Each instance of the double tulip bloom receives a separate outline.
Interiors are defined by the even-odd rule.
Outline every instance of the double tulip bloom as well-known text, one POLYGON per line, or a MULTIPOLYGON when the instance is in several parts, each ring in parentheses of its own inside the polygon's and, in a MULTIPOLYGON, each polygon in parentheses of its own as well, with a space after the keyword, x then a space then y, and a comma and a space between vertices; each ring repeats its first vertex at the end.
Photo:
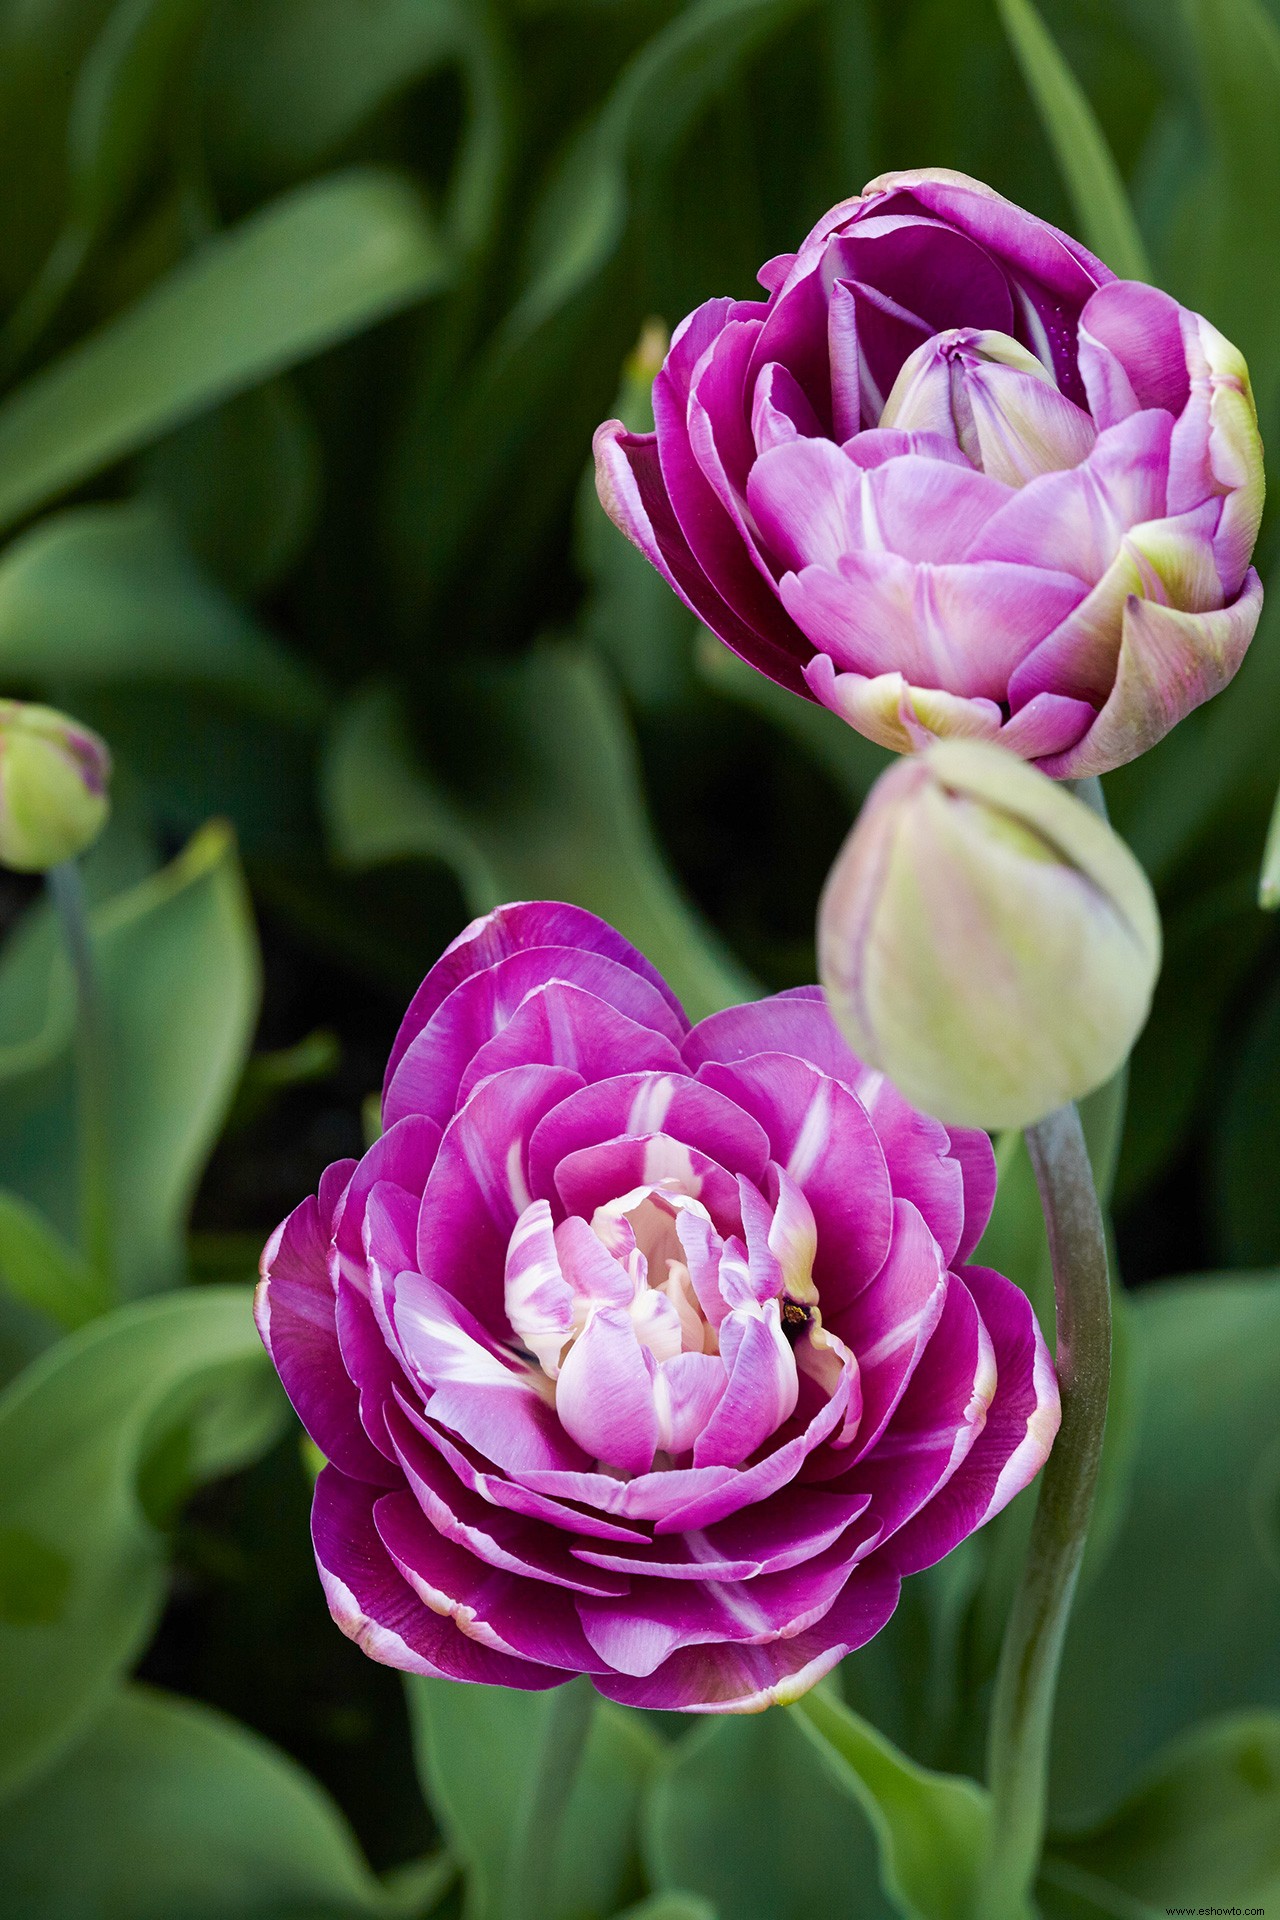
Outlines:
POLYGON ((585 1672, 605 1696, 634 1705, 710 1712, 748 1710, 796 1697, 890 1618, 903 1576, 933 1563, 1008 1502, 1043 1464, 1058 1425, 1057 1383, 1027 1298, 1007 1280, 970 1260, 991 1209, 996 1171, 988 1137, 928 1119, 846 1049, 817 989, 802 989, 690 1024, 659 974, 611 928, 575 907, 538 903, 506 907, 467 928, 424 980, 388 1063, 382 1137, 359 1161, 336 1164, 264 1252, 258 1326, 302 1421, 328 1461, 317 1484, 312 1528, 333 1617, 374 1658, 417 1673, 540 1689, 585 1672))
POLYGON ((709 300, 678 328, 653 390, 655 433, 635 434, 613 420, 596 434, 597 484, 605 509, 707 626, 757 669, 830 707, 870 738, 902 752, 949 734, 994 739, 1057 777, 1097 775, 1136 757, 1233 676, 1257 624, 1263 590, 1249 563, 1264 500, 1261 446, 1244 359, 1208 322, 1150 286, 1121 281, 1075 241, 962 174, 929 170, 886 175, 824 217, 798 250, 762 268, 765 301, 709 300))

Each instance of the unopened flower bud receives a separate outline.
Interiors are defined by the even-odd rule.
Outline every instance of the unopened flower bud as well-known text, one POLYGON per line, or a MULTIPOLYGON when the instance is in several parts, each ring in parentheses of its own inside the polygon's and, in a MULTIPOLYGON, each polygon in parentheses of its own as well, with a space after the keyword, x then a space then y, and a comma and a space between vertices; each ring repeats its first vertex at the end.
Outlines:
POLYGON ((97 839, 108 814, 109 751, 99 736, 51 708, 12 700, 0 700, 0 864, 24 872, 43 872, 84 852, 97 839))
POLYGON ((1106 1081, 1123 1064, 1146 1018, 1160 958, 1160 922, 1151 889, 1138 863, 1114 831, 1079 799, 1002 748, 953 740, 891 766, 873 789, 829 876, 818 916, 819 964, 832 1010, 854 1052, 887 1075, 909 1100, 947 1123, 996 1128, 1028 1125, 1106 1081))

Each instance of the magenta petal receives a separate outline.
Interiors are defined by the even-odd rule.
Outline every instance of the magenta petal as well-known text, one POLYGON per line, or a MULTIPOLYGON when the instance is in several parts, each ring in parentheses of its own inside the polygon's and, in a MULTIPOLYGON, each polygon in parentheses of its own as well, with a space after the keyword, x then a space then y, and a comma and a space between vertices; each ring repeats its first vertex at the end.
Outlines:
POLYGON ((1047 1457, 1060 1423, 1059 1388, 1045 1343, 1026 1296, 1010 1281, 986 1268, 966 1267, 962 1273, 993 1341, 998 1385, 982 1432, 960 1469, 931 1501, 897 1533, 885 1551, 888 1562, 904 1575, 934 1564, 971 1532, 996 1514, 1036 1476, 1047 1457))
POLYGON ((717 1354, 689 1352, 676 1355, 659 1365, 653 1379, 654 1401, 658 1424, 658 1447, 669 1454, 678 1455, 688 1452, 706 1426, 725 1391, 727 1378, 723 1363, 717 1354))
POLYGON ((273 1234, 262 1257, 263 1277, 256 1294, 255 1312, 260 1335, 300 1420, 320 1450, 349 1476, 381 1485, 394 1483, 394 1472, 361 1425, 357 1390, 344 1365, 337 1332, 335 1292, 327 1271, 328 1235, 316 1198, 307 1198, 273 1234))
POLYGON ((414 1112, 388 1127, 357 1164, 334 1212, 334 1240, 343 1271, 362 1291, 366 1284, 364 1270, 366 1253, 364 1219, 369 1195, 378 1184, 385 1182, 417 1196, 422 1193, 438 1152, 442 1129, 434 1121, 414 1112))
POLYGON ((938 1244, 944 1266, 951 1264, 961 1241, 965 1217, 964 1172, 954 1151, 952 1135, 939 1121, 914 1109, 882 1073, 863 1068, 851 1085, 870 1117, 885 1154, 895 1198, 913 1202, 938 1244))
POLYGON ((799 1185, 814 1212, 819 1242, 814 1274, 825 1309, 831 1315, 878 1271, 888 1251, 891 1231, 891 1186, 884 1154, 866 1110, 847 1088, 805 1061, 780 1053, 762 1053, 731 1066, 708 1061, 699 1070, 699 1080, 729 1096, 760 1119, 769 1133, 771 1155, 799 1185))
POLYGON ((852 1087, 863 1070, 832 1020, 823 991, 817 986, 786 990, 769 998, 713 1013, 693 1028, 682 1047, 685 1061, 691 1073, 708 1061, 731 1064, 764 1052, 790 1053, 852 1087))
POLYGON ((336 1304, 336 1328, 345 1369, 358 1391, 361 1424, 379 1450, 391 1460, 395 1453, 385 1423, 385 1408, 397 1384, 406 1385, 406 1375, 393 1348, 389 1346, 369 1296, 359 1290, 344 1276, 339 1277, 336 1304))
POLYGON ((397 1453, 415 1500, 436 1531, 488 1565, 507 1572, 597 1597, 622 1596, 627 1590, 625 1573, 590 1567, 578 1556, 586 1537, 581 1535, 578 1547, 557 1528, 550 1528, 494 1505, 464 1485, 441 1456, 396 1406, 389 1416, 397 1453))
POLYGON ((862 1413, 857 1435, 857 1458, 865 1457, 879 1440, 903 1396, 941 1318, 948 1290, 947 1274, 941 1251, 916 1207, 901 1198, 894 1203, 894 1235, 889 1254, 877 1277, 857 1296, 840 1319, 837 1331, 857 1358, 862 1396, 862 1413))
POLYGON ((502 1032, 478 1050, 464 1073, 457 1091, 457 1104, 463 1104, 479 1080, 507 1067, 528 1064, 560 1065, 577 1072, 589 1084, 620 1073, 680 1070, 681 1054, 665 1032, 655 1031, 579 985, 556 979, 530 990, 502 1032))
POLYGON ((566 1676, 560 1671, 492 1651, 459 1631, 455 1624, 423 1605, 395 1566, 377 1531, 373 1512, 380 1491, 347 1478, 330 1465, 317 1480, 312 1513, 312 1531, 318 1567, 331 1614, 341 1630, 373 1660, 405 1671, 467 1681, 536 1689, 559 1684, 566 1676))
POLYGON ((583 1634, 572 1596, 559 1587, 519 1579, 478 1559, 436 1531, 408 1492, 385 1494, 373 1508, 376 1529, 398 1572, 432 1614, 453 1622, 465 1638, 502 1656, 578 1672, 602 1671, 602 1663, 583 1634))
POLYGON ((565 1430, 589 1456, 629 1474, 644 1474, 651 1466, 657 1443, 657 1420, 651 1374, 654 1362, 638 1342, 629 1313, 617 1307, 595 1308, 564 1361, 556 1385, 556 1411, 565 1430))
MULTIPOLYGON (((556 1171, 562 1160, 583 1149, 628 1136, 636 1138, 659 1134, 697 1149, 708 1159, 753 1179, 761 1179, 769 1157, 769 1142, 759 1122, 730 1099, 684 1074, 630 1074, 602 1081, 564 1099, 533 1132, 529 1153, 529 1174, 532 1193, 549 1198, 556 1193, 556 1171)), ((614 1190, 620 1193, 641 1182, 637 1178, 614 1190)))
POLYGON ((885 1625, 896 1607, 901 1582, 873 1561, 853 1572, 839 1597, 817 1624, 790 1637, 762 1645, 730 1644, 681 1648, 648 1676, 596 1679, 597 1690, 612 1700, 631 1706, 699 1713, 755 1712, 797 1700, 849 1653, 867 1642, 885 1625))
MULTIPOLYGON (((526 948, 459 983, 407 1046, 386 1086, 383 1102, 383 1124, 390 1127, 405 1114, 427 1114, 444 1124, 465 1098, 463 1077, 473 1086, 479 1074, 467 1072, 485 1045, 497 1041, 531 995, 546 992, 551 981, 581 988, 581 996, 558 1006, 564 1025, 551 1044, 539 1029, 536 1008, 519 1032, 507 1059, 499 1057, 486 1070, 543 1062, 575 1069, 577 1056, 608 1049, 617 1034, 601 1027, 597 1043, 595 1015, 601 1001, 634 1023, 679 1044, 685 1029, 658 990, 646 979, 607 955, 565 948, 526 948), (517 1045, 522 1034, 533 1049, 522 1056, 517 1045)), ((614 1072, 631 1063, 624 1060, 611 1067, 614 1072)))
POLYGON ((556 1167, 556 1187, 567 1211, 590 1218, 595 1209, 634 1189, 673 1181, 681 1192, 698 1200, 722 1231, 735 1231, 739 1220, 739 1190, 737 1181, 725 1168, 707 1156, 662 1132, 601 1142, 565 1156, 556 1167))
POLYGON ((619 1574, 634 1573, 675 1580, 751 1580, 761 1574, 778 1572, 810 1560, 837 1542, 866 1511, 869 1496, 852 1497, 795 1486, 770 1501, 736 1514, 696 1534, 667 1536, 639 1549, 615 1552, 585 1545, 573 1547, 573 1558, 619 1574))
POLYGON ((505 1332, 504 1267, 510 1233, 531 1199, 526 1166, 526 1145, 541 1118, 583 1084, 579 1076, 563 1068, 531 1066, 496 1074, 480 1085, 447 1127, 423 1197, 418 1226, 418 1263, 422 1271, 458 1298, 466 1298, 475 1314, 491 1332, 505 1332))
POLYGON ((863 523, 863 473, 838 446, 824 438, 795 438, 763 454, 753 465, 748 486, 748 503, 767 547, 781 569, 797 571, 813 563, 835 570, 841 556, 865 543, 863 523))
POLYGON ((452 943, 424 979, 403 1019, 389 1058, 384 1085, 388 1087, 405 1049, 438 1007, 461 981, 498 963, 511 954, 527 947, 571 948, 600 953, 639 974, 659 991, 682 1028, 687 1025, 678 999, 657 970, 639 951, 599 917, 579 907, 551 901, 509 903, 471 922, 452 943))
POLYGON ((1179 304, 1161 290, 1137 282, 1113 281, 1092 296, 1081 314, 1079 345, 1080 370, 1092 412, 1101 430, 1113 425, 1138 409, 1160 408, 1176 416, 1188 399, 1189 385, 1179 304))
POLYGON ((987 1133, 973 1129, 951 1128, 951 1153, 961 1166, 964 1183, 964 1224, 959 1246, 949 1258, 953 1261, 967 1259, 981 1240, 991 1216, 997 1190, 997 1168, 993 1145, 987 1133))
POLYGON ((724 1319, 719 1331, 721 1352, 728 1374, 726 1388, 694 1448, 694 1465, 739 1465, 786 1422, 797 1405, 799 1390, 794 1352, 783 1333, 776 1299, 755 1312, 737 1308, 724 1319))

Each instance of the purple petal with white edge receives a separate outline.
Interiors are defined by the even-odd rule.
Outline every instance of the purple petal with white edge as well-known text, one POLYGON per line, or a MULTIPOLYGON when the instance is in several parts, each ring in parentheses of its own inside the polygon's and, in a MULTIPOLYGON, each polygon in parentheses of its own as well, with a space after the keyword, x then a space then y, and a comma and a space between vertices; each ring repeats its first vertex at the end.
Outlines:
POLYGON ((1114 559, 1123 536, 1136 525, 1165 516, 1172 418, 1164 412, 1148 409, 1101 433, 1090 456, 1075 469, 1041 476, 1013 494, 1006 505, 990 519, 968 553, 970 561, 997 561, 1036 566, 1093 585, 1100 581, 1114 559))
MULTIPOLYGON (((555 1243, 562 1270, 575 1298, 581 1302, 630 1308, 636 1289, 629 1270, 608 1248, 586 1220, 576 1215, 571 1215, 555 1228, 555 1243)), ((624 1221, 624 1240, 634 1247, 634 1235, 624 1221)))
POLYGON ((1073 577, 1030 564, 985 561, 979 564, 916 564, 891 553, 866 551, 845 555, 836 574, 816 566, 783 577, 780 590, 790 610, 817 650, 839 666, 869 676, 895 671, 920 686, 941 686, 954 695, 1003 700, 1012 671, 1037 643, 1053 632, 1084 598, 1085 586, 1073 577))
POLYGON ((721 1353, 728 1377, 724 1393, 694 1446, 694 1466, 740 1465, 788 1420, 797 1405, 799 1390, 795 1355, 781 1327, 780 1309, 775 1299, 756 1309, 736 1308, 726 1317, 719 1330, 721 1353))
POLYGON ((887 1562, 904 1575, 934 1564, 977 1527, 989 1520, 1035 1477, 1047 1458, 1061 1420, 1058 1385, 1048 1351, 1028 1301, 1019 1288, 989 1269, 969 1266, 961 1274, 976 1302, 993 1343, 999 1382, 982 1433, 960 1469, 918 1515, 899 1531, 885 1550, 887 1562))
MULTIPOLYGON (((642 976, 606 955, 566 948, 526 948, 461 982, 436 1010, 407 1047, 384 1093, 383 1120, 389 1128, 405 1114, 428 1114, 443 1126, 462 1099, 462 1077, 485 1045, 500 1036, 531 994, 547 987, 549 979, 584 989, 582 999, 559 1006, 565 1022, 547 1063, 576 1069, 573 1054, 591 1055, 594 1016, 602 1001, 633 1021, 678 1044, 685 1030, 659 992, 642 976), (579 1035, 574 1029, 575 1017, 585 1019, 585 1030, 579 1035)), ((537 1051, 491 1067, 540 1063, 537 1051)), ((608 1034, 600 1034, 607 1059, 608 1034)))
POLYGON ((301 1422, 320 1450, 349 1476, 381 1485, 394 1484, 395 1473, 360 1422, 358 1392, 343 1362, 336 1326, 336 1297, 327 1271, 328 1223, 315 1198, 308 1198, 289 1216, 268 1242, 262 1257, 262 1278, 255 1297, 255 1314, 259 1333, 301 1422))
POLYGON ((693 614, 739 656, 783 685, 801 691, 799 664, 805 652, 802 638, 788 623, 781 637, 752 625, 713 585, 695 555, 675 515, 662 473, 655 434, 635 435, 614 419, 598 428, 593 440, 597 492, 606 514, 654 566, 693 614))
POLYGON ((727 1262, 722 1267, 721 1291, 731 1308, 748 1307, 775 1299, 782 1293, 784 1283, 781 1262, 769 1243, 775 1211, 754 1184, 739 1176, 738 1187, 745 1242, 745 1261, 737 1263, 732 1281, 727 1276, 727 1262))
POLYGON ((767 1128, 773 1157, 799 1185, 813 1211, 818 1235, 814 1276, 826 1313, 833 1313, 878 1271, 890 1247, 892 1187, 884 1154, 866 1111, 847 1088, 808 1063, 780 1053, 763 1053, 733 1065, 708 1062, 699 1068, 699 1079, 755 1113, 767 1128))
POLYGON ((709 1528, 663 1538, 633 1549, 614 1551, 581 1544, 572 1548, 573 1559, 622 1575, 633 1573, 674 1580, 754 1580, 758 1575, 779 1572, 809 1560, 837 1542, 869 1507, 869 1496, 850 1497, 809 1488, 793 1487, 766 1503, 737 1514, 709 1528))
POLYGON ((1163 291, 1137 282, 1113 281, 1092 296, 1081 314, 1079 337, 1079 366, 1092 414, 1101 430, 1113 426, 1138 410, 1160 408, 1176 416, 1188 402, 1189 384, 1182 330, 1182 308, 1163 291))
POLYGON ((556 1411, 566 1431, 589 1456, 624 1472, 640 1476, 650 1470, 657 1444, 657 1423, 652 1382, 653 1362, 638 1342, 628 1313, 614 1307, 595 1308, 565 1359, 556 1384, 556 1411))
POLYGON ((551 1525, 573 1536, 582 1535, 629 1544, 644 1540, 648 1536, 640 1529, 570 1505, 563 1500, 532 1489, 494 1469, 474 1447, 460 1436, 450 1435, 423 1415, 402 1397, 398 1396, 399 1409, 412 1426, 446 1461, 463 1486, 498 1509, 551 1525))
POLYGON ((1057 778, 1078 778, 1107 772, 1136 758, 1158 742, 1182 717, 1226 686, 1241 663, 1261 615, 1263 591, 1259 575, 1251 568, 1240 596, 1229 608, 1200 614, 1187 613, 1133 597, 1126 604, 1114 686, 1092 728, 1075 747, 1042 762, 1043 770, 1057 778))
POLYGON ((493 1334, 506 1332, 503 1294, 506 1247, 517 1220, 531 1200, 526 1167, 526 1144, 540 1120, 567 1096, 582 1087, 581 1077, 566 1069, 532 1065, 496 1074, 479 1086, 447 1128, 423 1196, 418 1225, 418 1266, 447 1291, 467 1300, 474 1314, 493 1334))
POLYGON ((511 1328, 521 1345, 536 1356, 541 1367, 553 1380, 558 1370, 560 1353, 574 1328, 573 1291, 562 1271, 556 1246, 550 1208, 546 1200, 536 1200, 527 1207, 514 1228, 507 1250, 504 1281, 505 1312, 511 1328))
POLYGON ((758 1712, 769 1706, 794 1703, 848 1654, 868 1641, 886 1625, 897 1604, 900 1581, 873 1561, 855 1570, 837 1600, 817 1625, 793 1636, 760 1646, 724 1644, 680 1649, 647 1677, 597 1678, 595 1687, 606 1697, 625 1705, 697 1713, 758 1712))
POLYGON ((767 1246, 780 1265, 783 1289, 792 1301, 813 1305, 818 1297, 811 1277, 817 1250, 817 1228, 812 1209, 802 1190, 785 1169, 772 1162, 769 1171, 769 1186, 773 1201, 773 1216, 768 1229, 767 1246))
POLYGON ((645 978, 665 999, 683 1030, 688 1024, 679 1001, 656 968, 609 924, 581 907, 552 901, 508 903, 469 923, 429 971, 406 1012, 389 1057, 384 1085, 388 1087, 403 1053, 440 1004, 461 981, 502 961, 510 954, 527 947, 559 947, 601 953, 645 978))
POLYGON ((761 370, 755 382, 751 411, 752 433, 757 453, 762 454, 772 446, 801 437, 817 436, 822 429, 808 399, 789 372, 775 363, 770 363, 761 370))
POLYGON ((894 1237, 887 1260, 873 1282, 858 1295, 840 1319, 838 1332, 857 1357, 862 1395, 862 1416, 858 1430, 856 1458, 862 1459, 877 1443, 898 1406, 942 1316, 948 1288, 947 1273, 941 1251, 916 1206, 900 1198, 894 1203, 894 1237))
POLYGON ((624 1607, 584 1598, 577 1604, 587 1639, 612 1670, 637 1677, 649 1675, 681 1647, 710 1643, 764 1645, 794 1636, 815 1625, 833 1606, 863 1552, 860 1543, 851 1545, 847 1536, 811 1560, 784 1571, 745 1581, 687 1583, 636 1577, 624 1607))
POLYGON ((438 1152, 442 1129, 433 1121, 415 1113, 388 1127, 366 1152, 352 1174, 334 1213, 334 1242, 341 1269, 362 1292, 366 1288, 364 1218, 368 1197, 376 1185, 386 1182, 420 1197, 438 1152))
POLYGON ((398 1456, 415 1500, 436 1531, 488 1565, 519 1576, 599 1597, 621 1597, 627 1590, 625 1573, 593 1568, 578 1557, 578 1546, 586 1547, 585 1535, 576 1543, 557 1528, 550 1528, 494 1505, 462 1484, 443 1458, 407 1420, 398 1406, 391 1408, 389 1422, 398 1456))
POLYGON ((530 990, 502 1032, 480 1048, 462 1076, 457 1095, 458 1105, 463 1104, 480 1079, 508 1067, 527 1064, 561 1065, 578 1072, 588 1084, 617 1074, 641 1071, 680 1071, 681 1054, 667 1035, 637 1021, 583 987, 557 979, 530 990))
POLYGON ((472 1682, 538 1689, 562 1683, 564 1672, 492 1651, 460 1632, 454 1623, 425 1607, 396 1568, 376 1529, 373 1510, 381 1491, 349 1479, 329 1465, 317 1480, 312 1512, 312 1533, 320 1576, 332 1616, 341 1630, 375 1661, 405 1671, 472 1682))
POLYGON ((408 1385, 408 1378, 396 1351, 389 1347, 369 1295, 357 1289, 345 1275, 339 1277, 336 1304, 336 1328, 345 1369, 358 1391, 360 1422, 376 1446, 389 1460, 395 1455, 385 1423, 385 1408, 397 1385, 408 1385))
POLYGON ((953 1273, 948 1278, 943 1312, 878 1445, 835 1483, 840 1492, 872 1494, 870 1516, 879 1522, 886 1540, 940 1490, 960 1467, 980 1436, 997 1384, 994 1349, 975 1302, 962 1280, 953 1273))
POLYGON ((770 1155, 767 1137, 756 1119, 731 1100, 684 1074, 631 1074, 596 1083, 563 1100, 534 1131, 529 1148, 529 1181, 534 1194, 550 1198, 556 1194, 556 1170, 562 1160, 579 1150, 626 1136, 638 1138, 659 1133, 696 1149, 721 1166, 760 1180, 770 1155))
POLYGON ((706 1427, 725 1391, 728 1378, 724 1364, 718 1355, 694 1352, 676 1354, 658 1366, 652 1384, 657 1426, 657 1447, 672 1456, 687 1454, 706 1427))
POLYGON ((994 1150, 990 1137, 981 1130, 953 1127, 949 1129, 951 1155, 961 1166, 964 1184, 964 1226, 958 1247, 948 1258, 950 1263, 967 1260, 982 1238, 990 1219, 997 1191, 997 1168, 994 1150))
POLYGON ((736 1178, 706 1155, 663 1133, 606 1141, 565 1156, 556 1168, 556 1186, 567 1213, 590 1217, 596 1209, 633 1190, 668 1185, 672 1195, 686 1195, 699 1200, 722 1232, 733 1232, 739 1224, 739 1198, 736 1178))
POLYGON ((465 1638, 506 1657, 576 1672, 602 1671, 605 1666, 583 1633, 573 1598, 563 1590, 544 1583, 527 1582, 488 1565, 436 1532, 408 1492, 392 1492, 378 1500, 373 1511, 377 1533, 402 1578, 431 1613, 451 1621, 465 1638))
MULTIPOLYGON (((748 420, 746 377, 759 323, 731 323, 708 351, 694 378, 687 403, 687 434, 691 452, 732 522, 743 552, 760 573, 771 608, 770 619, 776 621, 775 575, 759 543, 756 526, 746 504, 747 479, 757 455, 748 420)), ((673 499, 679 517, 681 503, 673 499)), ((686 526, 686 537, 695 538, 686 526)))

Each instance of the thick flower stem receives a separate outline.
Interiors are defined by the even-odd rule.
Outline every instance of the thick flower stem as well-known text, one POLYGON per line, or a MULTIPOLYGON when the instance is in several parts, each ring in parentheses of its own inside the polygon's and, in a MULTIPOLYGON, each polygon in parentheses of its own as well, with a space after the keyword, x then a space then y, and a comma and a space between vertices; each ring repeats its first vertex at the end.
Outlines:
POLYGON ((1026 1559, 1007 1625, 995 1684, 988 1749, 992 1820, 983 1920, 1013 1920, 1026 1913, 1044 1836, 1049 1744, 1055 1691, 1065 1633, 1089 1524, 1103 1445, 1110 1372, 1111 1316, 1105 1232, 1079 1115, 1069 1104, 1028 1130, 1026 1137, 1044 1211, 1055 1284, 1057 1323, 1057 1367, 1062 1403, 1061 1429, 1042 1475, 1026 1559))
POLYGON ((50 896, 60 919, 76 990, 76 1054, 79 1111, 82 1233, 85 1253, 99 1277, 109 1285, 113 1274, 113 1244, 109 1136, 109 1090, 101 1005, 93 957, 86 901, 79 867, 73 859, 51 869, 46 877, 50 896))
POLYGON ((545 1727, 512 1853, 504 1920, 552 1920, 555 1882, 564 1818, 590 1729, 596 1695, 587 1678, 579 1677, 554 1690, 549 1697, 545 1727))

